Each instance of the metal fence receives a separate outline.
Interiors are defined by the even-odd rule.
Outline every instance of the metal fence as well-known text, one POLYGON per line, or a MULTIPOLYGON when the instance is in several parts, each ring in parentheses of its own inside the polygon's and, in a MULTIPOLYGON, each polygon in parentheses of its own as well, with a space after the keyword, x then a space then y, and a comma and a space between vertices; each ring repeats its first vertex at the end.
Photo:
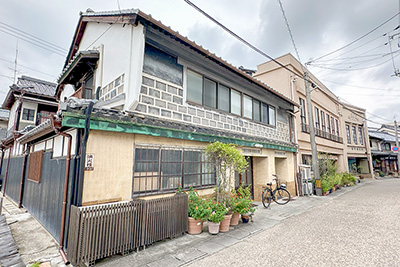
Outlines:
POLYGON ((188 199, 186 194, 178 194, 174 196, 149 200, 137 200, 82 207, 71 206, 67 253, 68 260, 74 265, 86 264, 92 265, 96 260, 120 253, 124 254, 137 248, 145 246, 164 239, 175 237, 184 233, 187 231, 188 217, 188 199))

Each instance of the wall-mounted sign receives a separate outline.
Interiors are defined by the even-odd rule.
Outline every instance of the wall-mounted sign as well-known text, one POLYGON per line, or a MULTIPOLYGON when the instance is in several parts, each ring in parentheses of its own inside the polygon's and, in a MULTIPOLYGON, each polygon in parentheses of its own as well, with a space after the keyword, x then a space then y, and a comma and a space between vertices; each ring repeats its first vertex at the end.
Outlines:
POLYGON ((94 154, 86 154, 85 163, 85 170, 88 171, 93 171, 94 169, 94 154))
POLYGON ((262 154, 262 150, 260 149, 259 149, 243 148, 243 153, 246 154, 262 154))
POLYGON ((396 146, 393 146, 392 149, 393 152, 398 152, 399 150, 400 149, 396 146))

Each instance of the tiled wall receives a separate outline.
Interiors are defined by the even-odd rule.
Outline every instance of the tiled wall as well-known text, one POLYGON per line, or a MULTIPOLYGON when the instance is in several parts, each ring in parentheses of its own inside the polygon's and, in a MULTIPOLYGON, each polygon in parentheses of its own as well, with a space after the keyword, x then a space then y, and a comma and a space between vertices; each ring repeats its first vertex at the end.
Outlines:
POLYGON ((226 114, 200 107, 195 106, 185 103, 183 96, 183 88, 168 83, 146 74, 143 74, 143 78, 139 101, 136 111, 141 113, 150 114, 159 117, 183 122, 211 128, 222 129, 233 132, 263 137, 279 141, 289 142, 289 124, 277 121, 277 127, 270 127, 235 116, 226 114))

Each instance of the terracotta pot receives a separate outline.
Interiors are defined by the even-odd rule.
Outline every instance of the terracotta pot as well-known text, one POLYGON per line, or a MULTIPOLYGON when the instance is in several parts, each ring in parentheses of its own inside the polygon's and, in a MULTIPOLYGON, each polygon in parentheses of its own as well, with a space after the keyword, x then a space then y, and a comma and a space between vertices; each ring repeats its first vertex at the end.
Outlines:
POLYGON ((203 225, 203 221, 202 221, 199 219, 196 220, 191 217, 189 217, 188 220, 188 233, 193 235, 200 234, 202 231, 203 225))
POLYGON ((239 213, 233 213, 232 216, 230 223, 231 226, 235 226, 238 225, 239 221, 240 215, 239 213))
POLYGON ((224 219, 225 220, 221 221, 220 226, 220 232, 228 232, 229 230, 229 228, 231 220, 232 214, 228 214, 230 215, 225 215, 224 219))
POLYGON ((208 224, 208 230, 210 234, 217 234, 219 233, 220 223, 221 222, 215 223, 209 221, 208 224))

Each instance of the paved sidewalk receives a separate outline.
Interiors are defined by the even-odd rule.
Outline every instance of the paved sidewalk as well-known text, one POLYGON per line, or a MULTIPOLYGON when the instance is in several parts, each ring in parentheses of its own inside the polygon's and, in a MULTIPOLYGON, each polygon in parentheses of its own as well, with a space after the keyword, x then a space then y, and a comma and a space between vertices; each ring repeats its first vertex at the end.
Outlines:
POLYGON ((58 244, 46 230, 42 226, 39 222, 35 219, 24 209, 20 209, 11 201, 7 198, 3 198, 2 214, 5 216, 7 224, 10 228, 14 239, 19 251, 19 253, 23 262, 22 266, 29 265, 36 263, 40 263, 40 266, 65 266, 58 251, 58 244))
POLYGON ((183 266, 188 265, 200 259, 204 258, 244 240, 278 224, 288 218, 303 213, 308 210, 339 196, 356 189, 365 184, 373 181, 373 179, 363 179, 360 184, 350 187, 345 187, 325 197, 318 197, 314 196, 308 197, 298 197, 286 205, 281 206, 273 203, 269 209, 265 209, 261 203, 257 203, 258 207, 253 218, 253 223, 249 223, 245 224, 241 223, 237 226, 231 227, 229 232, 225 233, 221 233, 215 236, 208 233, 206 223, 203 229, 203 233, 199 235, 186 235, 170 240, 159 242, 145 249, 138 252, 134 252, 126 256, 117 255, 100 261, 95 264, 98 266, 161 266, 165 267, 170 266, 183 266))

